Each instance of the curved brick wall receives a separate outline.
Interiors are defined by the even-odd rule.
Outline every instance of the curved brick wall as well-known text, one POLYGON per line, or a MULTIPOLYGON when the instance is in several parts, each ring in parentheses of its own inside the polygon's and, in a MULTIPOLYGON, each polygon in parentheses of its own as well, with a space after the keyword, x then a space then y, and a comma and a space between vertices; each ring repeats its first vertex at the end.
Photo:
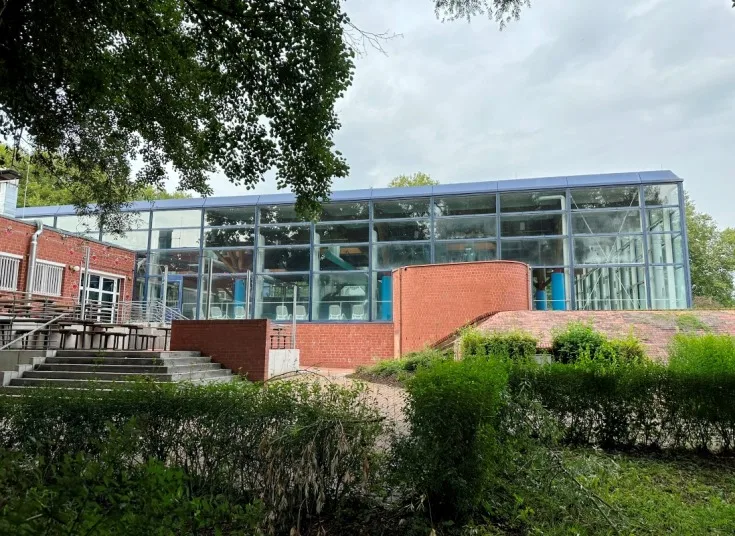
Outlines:
POLYGON ((393 287, 394 355, 398 356, 425 347, 450 334, 455 330, 481 315, 489 312, 531 310, 530 278, 529 267, 523 263, 511 261, 488 261, 480 262, 414 266, 399 268, 393 272, 393 287))

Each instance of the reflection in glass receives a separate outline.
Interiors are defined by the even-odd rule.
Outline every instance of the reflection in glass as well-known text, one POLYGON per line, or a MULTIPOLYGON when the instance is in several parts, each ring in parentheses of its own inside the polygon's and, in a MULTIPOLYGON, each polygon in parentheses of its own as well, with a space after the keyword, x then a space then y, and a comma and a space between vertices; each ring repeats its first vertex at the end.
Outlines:
POLYGON ((310 225, 296 224, 295 225, 263 226, 259 227, 259 245, 279 245, 302 244, 309 244, 310 240, 310 225))
POLYGON ((606 208, 622 208, 635 207, 639 206, 639 186, 606 187, 586 188, 571 189, 572 210, 583 209, 606 208))
POLYGON ((435 263, 441 263, 487 261, 496 259, 496 244, 492 241, 473 241, 471 242, 437 242, 435 246, 435 263))
POLYGON ((532 273, 533 295, 533 310, 566 310, 571 309, 571 290, 568 281, 568 273, 567 269, 561 268, 533 268, 532 273))
POLYGON ((652 304, 652 309, 681 309, 687 307, 687 291, 683 266, 655 266, 649 268, 652 304))
POLYGON ((319 260, 319 265, 318 269, 323 271, 342 270, 360 270, 367 269, 369 265, 369 248, 367 245, 359 246, 343 246, 336 245, 318 248, 319 260))
POLYGON ((561 210, 566 209, 566 194, 564 190, 547 190, 538 192, 513 192, 501 194, 500 202, 501 212, 515 212, 561 210))
POLYGON ((269 248, 265 249, 261 248, 258 251, 258 272, 279 272, 308 271, 310 264, 310 253, 311 249, 307 247, 303 248, 288 247, 286 248, 269 248))
POLYGON ((392 321, 392 301, 393 281, 392 274, 389 270, 382 272, 371 272, 372 288, 372 319, 379 321, 392 321))
POLYGON ((430 237, 430 225, 429 220, 412 221, 383 222, 374 222, 375 241, 382 242, 395 241, 428 240, 430 237))
POLYGON ((649 264, 674 264, 681 263, 684 255, 682 238, 680 234, 650 234, 648 237, 648 244, 649 264))
POLYGON ((153 228, 195 227, 201 227, 201 209, 195 209, 193 210, 175 210, 153 211, 153 219, 152 224, 153 228))
POLYGON ((200 240, 200 229, 170 229, 168 230, 155 230, 151 231, 151 249, 171 249, 191 247, 198 247, 200 240))
POLYGON ((574 271, 574 289, 577 310, 633 310, 646 309, 646 289, 644 271, 642 267, 615 266, 611 267, 578 268, 574 271))
POLYGON ((346 203, 325 203, 322 207, 322 215, 319 221, 337 221, 360 220, 367 220, 369 216, 368 202, 348 202, 346 203))
POLYGON ((575 234, 588 234, 625 233, 630 232, 634 233, 642 231, 640 209, 630 210, 578 212, 572 213, 572 229, 575 234))
POLYGON ((429 198, 415 198, 413 199, 374 201, 373 205, 374 219, 407 218, 417 218, 429 216, 429 198))
POLYGON ((102 234, 102 241, 135 250, 148 250, 148 230, 145 231, 128 231, 125 235, 111 234, 102 234))
POLYGON ((430 248, 429 244, 385 244, 373 246, 374 252, 373 259, 374 269, 381 270, 391 269, 404 266, 430 263, 430 248))
POLYGON ((451 196, 435 199, 435 216, 442 216, 465 215, 476 214, 496 214, 496 199, 494 194, 483 194, 481 195, 451 196))
POLYGON ((97 217, 93 216, 82 216, 73 215, 69 216, 58 216, 56 219, 56 229, 64 230, 75 233, 87 233, 91 231, 95 231, 99 229, 97 217))
POLYGON ((364 273, 343 273, 341 274, 315 274, 314 279, 314 294, 312 302, 312 320, 342 321, 349 320, 368 321, 368 275, 364 273))
POLYGON ((316 241, 319 243, 356 243, 369 241, 369 223, 355 223, 353 224, 316 224, 315 229, 316 241))
POLYGON ((642 237, 621 235, 619 236, 594 236, 574 239, 574 258, 576 264, 609 264, 642 263, 644 259, 642 237))
POLYGON ((666 205, 679 205, 678 184, 662 184, 660 185, 653 185, 645 186, 644 190, 645 202, 647 206, 666 205))
POLYGON ((205 230, 205 247, 227 247, 252 246, 254 242, 254 229, 247 227, 236 228, 228 227, 223 228, 216 228, 205 230))
POLYGON ((648 228, 650 232, 662 232, 681 231, 681 225, 680 210, 677 206, 673 208, 669 208, 651 209, 647 210, 648 228))
POLYGON ((543 239, 519 240, 502 240, 501 245, 501 256, 503 260, 514 260, 526 263, 533 266, 549 266, 562 265, 566 264, 566 240, 562 238, 547 238, 543 239))
POLYGON ((226 207, 205 209, 204 226, 224 226, 229 225, 233 226, 254 225, 255 221, 255 208, 251 206, 242 206, 238 207, 226 207))
POLYGON ((309 297, 309 274, 300 275, 290 274, 288 275, 261 275, 256 277, 255 294, 255 318, 268 318, 272 320, 285 322, 294 318, 298 321, 304 321, 309 319, 308 309, 309 297), (294 286, 296 288, 297 296, 296 308, 293 307, 294 286))
POLYGON ((515 216, 505 215, 501 216, 501 236, 507 237, 526 236, 534 236, 561 235, 566 234, 565 214, 561 213, 556 214, 552 213, 547 214, 531 215, 519 215, 515 216))
POLYGON ((243 273, 253 270, 253 249, 249 248, 245 249, 210 249, 204 250, 204 272, 209 273, 211 268, 211 273, 243 273))
POLYGON ((199 259, 199 250, 174 250, 172 251, 159 251, 151 252, 150 271, 151 275, 160 275, 164 272, 163 268, 168 267, 169 274, 194 274, 198 273, 199 259))
POLYGON ((203 317, 211 320, 224 319, 244 319, 248 317, 248 294, 247 290, 248 280, 246 275, 235 276, 215 277, 203 281, 201 297, 202 303, 201 313, 203 317))
POLYGON ((263 206, 259 207, 260 220, 260 224, 273 224, 278 223, 301 222, 305 221, 296 212, 294 205, 272 205, 270 206, 263 206))
POLYGON ((435 219, 435 239, 458 239, 479 238, 494 237, 496 234, 496 220, 495 216, 481 216, 477 217, 445 218, 435 219))

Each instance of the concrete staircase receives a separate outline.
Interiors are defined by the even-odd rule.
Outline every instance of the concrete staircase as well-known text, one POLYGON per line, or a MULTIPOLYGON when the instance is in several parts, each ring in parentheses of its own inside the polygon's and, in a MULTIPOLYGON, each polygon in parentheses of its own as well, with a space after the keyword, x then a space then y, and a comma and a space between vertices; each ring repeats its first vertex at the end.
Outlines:
POLYGON ((189 381, 195 383, 229 382, 234 378, 232 372, 197 352, 177 351, 126 351, 57 350, 54 356, 48 357, 33 358, 32 365, 25 365, 16 377, 10 378, 6 389, 29 387, 95 388, 100 389, 123 387, 136 380, 144 378, 159 382, 172 382, 189 381))

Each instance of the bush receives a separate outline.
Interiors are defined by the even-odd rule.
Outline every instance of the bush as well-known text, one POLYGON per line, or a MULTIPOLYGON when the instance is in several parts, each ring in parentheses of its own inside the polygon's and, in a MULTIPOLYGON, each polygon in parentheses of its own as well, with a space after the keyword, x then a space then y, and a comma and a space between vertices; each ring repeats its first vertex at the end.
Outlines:
POLYGON ((563 363, 572 363, 578 360, 584 353, 595 357, 599 353, 606 342, 606 338, 591 326, 580 322, 571 322, 563 330, 557 331, 553 334, 552 345, 552 354, 556 361, 563 363))
POLYGON ((672 370, 685 373, 718 374, 735 374, 735 336, 707 334, 699 336, 679 334, 674 337, 669 352, 669 365, 672 370))
POLYGON ((471 329, 463 332, 461 337, 460 348, 462 358, 475 357, 496 357, 505 358, 515 361, 530 361, 535 357, 538 341, 531 335, 522 331, 496 332, 485 332, 475 329, 471 329))
POLYGON ((358 367, 357 373, 382 378, 387 378, 392 377, 401 380, 405 379, 411 374, 422 368, 427 368, 438 362, 442 362, 453 359, 451 353, 445 351, 433 349, 424 349, 424 350, 410 353, 399 359, 393 359, 381 361, 371 366, 364 366, 358 367))

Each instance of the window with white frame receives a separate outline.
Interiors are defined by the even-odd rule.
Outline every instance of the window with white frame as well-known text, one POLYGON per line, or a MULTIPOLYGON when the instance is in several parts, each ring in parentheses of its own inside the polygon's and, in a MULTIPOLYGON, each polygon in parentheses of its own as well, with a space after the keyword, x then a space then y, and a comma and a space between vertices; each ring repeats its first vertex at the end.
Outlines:
POLYGON ((0 290, 16 291, 18 282, 19 268, 21 257, 7 253, 0 252, 0 290))
POLYGON ((34 275, 33 293, 48 296, 61 296, 62 292, 62 284, 64 264, 54 263, 49 261, 37 260, 34 275))

